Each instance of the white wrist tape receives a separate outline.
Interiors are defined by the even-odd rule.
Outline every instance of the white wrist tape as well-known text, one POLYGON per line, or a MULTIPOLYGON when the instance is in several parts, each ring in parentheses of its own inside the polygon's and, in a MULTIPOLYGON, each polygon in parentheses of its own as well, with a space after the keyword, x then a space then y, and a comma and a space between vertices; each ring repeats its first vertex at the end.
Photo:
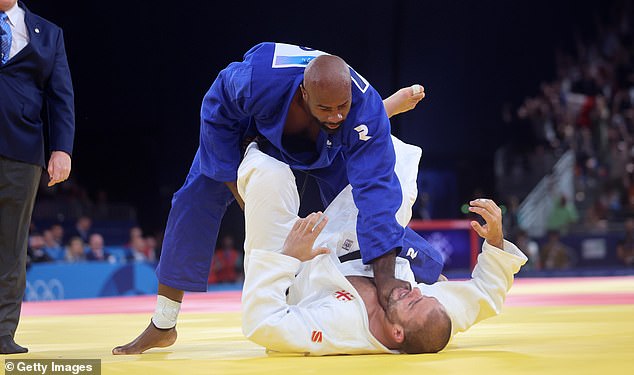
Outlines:
POLYGON ((180 309, 181 303, 172 300, 162 295, 158 295, 156 308, 153 316, 152 321, 155 326, 160 329, 169 329, 175 327, 180 309))

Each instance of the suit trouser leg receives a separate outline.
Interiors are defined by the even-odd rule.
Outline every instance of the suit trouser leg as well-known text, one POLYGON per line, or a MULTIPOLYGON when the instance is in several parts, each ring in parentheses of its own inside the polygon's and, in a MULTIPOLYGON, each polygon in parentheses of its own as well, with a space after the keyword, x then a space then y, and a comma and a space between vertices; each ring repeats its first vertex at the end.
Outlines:
POLYGON ((9 335, 14 336, 19 321, 22 301, 26 285, 26 264, 28 233, 37 189, 41 175, 41 166, 18 162, 0 157, 0 336, 9 335))

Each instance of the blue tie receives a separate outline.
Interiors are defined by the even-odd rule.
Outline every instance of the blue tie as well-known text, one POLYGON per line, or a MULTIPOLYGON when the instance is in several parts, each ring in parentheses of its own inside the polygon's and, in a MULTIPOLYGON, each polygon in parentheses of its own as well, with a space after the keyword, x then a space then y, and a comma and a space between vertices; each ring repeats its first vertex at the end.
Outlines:
POLYGON ((0 12, 0 65, 4 64, 9 60, 9 56, 11 47, 11 42, 12 36, 10 26, 8 22, 8 17, 5 12, 0 12))

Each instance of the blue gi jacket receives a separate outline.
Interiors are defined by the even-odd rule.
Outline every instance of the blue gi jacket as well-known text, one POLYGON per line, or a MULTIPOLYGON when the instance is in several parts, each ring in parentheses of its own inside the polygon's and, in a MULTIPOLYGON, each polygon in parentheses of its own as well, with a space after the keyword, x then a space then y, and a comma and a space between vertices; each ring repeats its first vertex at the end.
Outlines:
MULTIPOLYGON (((312 58, 325 53, 308 48, 278 43, 263 43, 255 46, 245 54, 243 62, 233 62, 221 72, 203 99, 201 114, 201 133, 200 152, 202 173, 217 181, 235 181, 240 158, 240 142, 248 127, 255 127, 259 133, 268 139, 273 147, 267 152, 297 170, 327 170, 331 168, 346 168, 343 174, 332 173, 333 178, 347 177, 347 181, 337 181, 333 185, 344 187, 348 183, 352 184, 354 201, 359 210, 357 229, 363 261, 367 263, 393 249, 403 246, 404 230, 396 221, 395 214, 401 203, 401 188, 394 171, 395 156, 390 135, 390 124, 380 96, 368 82, 351 68, 352 84, 352 105, 348 116, 337 133, 330 135, 321 130, 317 142, 317 149, 312 151, 292 152, 282 146, 283 129, 291 101, 303 78, 304 68, 312 58)), ((327 200, 335 196, 330 194, 327 200)))

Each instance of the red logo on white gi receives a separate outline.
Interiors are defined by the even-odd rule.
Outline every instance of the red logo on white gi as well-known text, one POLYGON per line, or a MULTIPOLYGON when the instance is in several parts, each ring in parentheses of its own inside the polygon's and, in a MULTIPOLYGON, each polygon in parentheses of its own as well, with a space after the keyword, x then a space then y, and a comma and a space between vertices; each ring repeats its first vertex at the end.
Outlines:
POLYGON ((354 297, 352 294, 344 290, 342 290, 334 293, 335 298, 339 300, 345 302, 350 301, 355 298, 354 297))
POLYGON ((314 330, 313 329, 311 337, 311 341, 317 343, 321 343, 323 338, 322 331, 318 331, 314 330))

